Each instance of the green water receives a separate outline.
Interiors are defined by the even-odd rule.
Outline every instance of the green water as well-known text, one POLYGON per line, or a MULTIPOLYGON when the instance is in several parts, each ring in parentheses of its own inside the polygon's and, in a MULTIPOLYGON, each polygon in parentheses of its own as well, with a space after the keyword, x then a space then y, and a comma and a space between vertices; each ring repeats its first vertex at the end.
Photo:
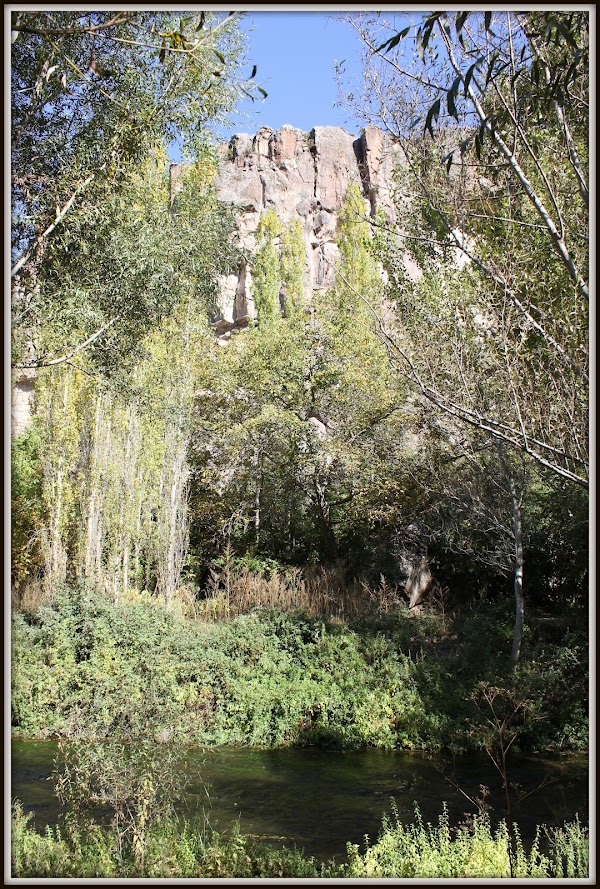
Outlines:
MULTIPOLYGON (((467 798, 480 796, 480 784, 489 787, 492 819, 504 818, 502 785, 491 761, 483 755, 451 759, 397 751, 365 750, 339 753, 312 748, 269 750, 225 747, 209 750, 190 749, 186 760, 186 790, 181 812, 201 824, 206 816, 213 827, 226 832, 239 820, 241 831, 274 843, 297 847, 321 860, 344 857, 346 841, 361 843, 366 833, 375 840, 385 811, 390 812, 390 800, 394 799, 403 822, 413 821, 414 803, 418 802, 425 821, 437 821, 443 801, 447 803, 451 821, 454 825, 478 809, 467 798)), ((577 815, 587 823, 589 798, 587 758, 580 756, 514 757, 510 763, 509 779, 518 786, 522 801, 512 812, 526 841, 532 838, 536 823, 556 826, 577 815)), ((61 809, 54 796, 51 775, 57 748, 53 741, 12 741, 12 797, 21 800, 26 810, 34 813, 34 822, 38 829, 60 822, 61 809)))

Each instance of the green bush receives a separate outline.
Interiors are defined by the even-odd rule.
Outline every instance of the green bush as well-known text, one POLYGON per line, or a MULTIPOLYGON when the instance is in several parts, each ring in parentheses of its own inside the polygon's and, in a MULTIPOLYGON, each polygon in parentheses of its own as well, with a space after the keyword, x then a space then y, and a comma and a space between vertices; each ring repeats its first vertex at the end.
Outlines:
POLYGON ((587 877, 589 869, 589 841, 587 833, 578 822, 566 825, 560 830, 546 831, 550 844, 550 855, 541 854, 539 846, 540 829, 528 854, 524 849, 517 826, 513 826, 512 835, 503 820, 493 832, 488 814, 475 815, 470 823, 451 829, 445 805, 436 826, 423 823, 418 807, 415 807, 416 823, 404 826, 400 821, 397 810, 393 809, 394 819, 384 818, 381 833, 376 843, 372 847, 366 837, 366 850, 361 854, 358 845, 348 844, 348 876, 356 878, 546 878, 553 876, 587 877))
POLYGON ((546 831, 549 847, 548 854, 541 854, 537 837, 529 853, 523 849, 517 828, 510 834, 504 821, 493 832, 487 815, 476 816, 470 824, 451 829, 445 808, 436 826, 423 824, 417 808, 415 824, 404 826, 399 822, 397 811, 393 822, 385 818, 378 841, 371 846, 366 837, 366 849, 362 853, 355 844, 347 844, 348 862, 320 864, 296 850, 276 849, 258 843, 234 831, 228 837, 207 829, 195 830, 173 818, 165 818, 149 828, 143 860, 133 854, 120 856, 114 829, 87 824, 84 832, 74 822, 68 831, 47 829, 42 836, 33 829, 20 804, 14 803, 12 813, 12 837, 11 852, 12 876, 16 878, 48 877, 113 878, 143 877, 160 878, 506 878, 586 878, 589 873, 589 834, 577 821, 560 829, 546 831))
POLYGON ((587 739, 585 642, 569 636, 561 647, 536 639, 516 673, 512 669, 498 602, 490 616, 487 605, 468 613, 454 633, 454 642, 437 647, 439 625, 429 616, 411 617, 403 610, 351 625, 267 607, 210 625, 168 611, 153 598, 115 606, 105 597, 84 587, 57 590, 52 601, 35 614, 15 612, 13 619, 12 656, 12 724, 15 731, 28 736, 108 737, 138 722, 151 736, 176 730, 188 742, 203 745, 231 743, 264 747, 315 744, 335 748, 382 747, 462 752, 482 746, 482 734, 472 728, 486 719, 470 698, 482 681, 506 689, 516 685, 523 697, 533 702, 532 718, 521 727, 513 749, 583 749, 587 739), (486 617, 497 630, 486 636, 486 617))
POLYGON ((19 803, 13 803, 12 814, 11 868, 14 878, 51 877, 114 878, 147 877, 151 878, 294 877, 316 878, 340 875, 342 868, 333 864, 321 864, 295 850, 277 849, 260 844, 234 831, 228 836, 206 829, 193 830, 189 823, 166 817, 149 828, 145 843, 145 857, 136 856, 133 847, 124 855, 120 849, 118 835, 115 830, 87 821, 83 830, 76 822, 70 822, 68 830, 47 828, 44 834, 37 833, 30 824, 31 815, 26 815, 19 803))

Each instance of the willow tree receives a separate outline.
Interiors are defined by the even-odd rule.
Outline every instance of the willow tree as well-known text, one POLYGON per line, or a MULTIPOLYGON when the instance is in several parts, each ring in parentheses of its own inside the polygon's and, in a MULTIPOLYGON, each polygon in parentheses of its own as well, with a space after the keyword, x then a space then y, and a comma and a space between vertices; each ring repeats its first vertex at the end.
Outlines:
MULTIPOLYGON (((178 262, 159 264, 156 254, 148 250, 148 230, 141 220, 132 231, 119 230, 113 239, 107 229, 130 202, 131 178, 151 155, 179 140, 188 159, 193 161, 212 124, 225 121, 239 97, 260 95, 244 62, 244 46, 236 13, 173 13, 166 11, 117 12, 25 11, 12 12, 11 84, 12 88, 12 289, 13 363, 14 369, 49 367, 70 361, 96 345, 96 357, 118 349, 125 356, 148 322, 159 318, 173 304, 168 281, 177 270, 178 262)), ((164 204, 162 224, 167 242, 168 208, 164 204)))
MULTIPOLYGON (((457 360, 453 377, 442 382, 430 371, 431 350, 423 352, 422 341, 442 336, 433 319, 414 345, 393 333, 387 341, 398 368, 437 409, 529 455, 538 465, 586 488, 588 484, 589 445, 588 424, 588 220, 588 16, 586 12, 491 13, 434 13, 404 27, 377 14, 351 17, 367 49, 364 98, 353 101, 367 122, 381 124, 396 140, 405 159, 397 179, 398 222, 390 226, 395 242, 388 268, 401 301, 407 285, 401 259, 408 252, 425 272, 444 254, 456 253, 470 266, 472 303, 470 330, 478 317, 480 330, 498 338, 498 376, 488 370, 478 399, 464 386, 457 360)), ((454 298, 460 299, 461 279, 454 277, 447 288, 458 287, 454 298)))

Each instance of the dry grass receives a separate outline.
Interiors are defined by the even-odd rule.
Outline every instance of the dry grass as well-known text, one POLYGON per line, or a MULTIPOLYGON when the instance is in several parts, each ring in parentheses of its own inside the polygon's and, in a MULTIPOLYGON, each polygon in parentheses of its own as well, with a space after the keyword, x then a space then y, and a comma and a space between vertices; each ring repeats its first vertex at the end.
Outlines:
POLYGON ((303 570, 294 568, 281 572, 274 572, 267 576, 242 568, 232 568, 225 565, 221 571, 212 570, 205 592, 205 598, 197 603, 197 616, 205 620, 219 620, 249 611, 253 608, 275 606, 285 610, 301 610, 311 616, 343 621, 375 612, 386 612, 406 601, 403 591, 395 586, 390 586, 382 575, 378 587, 373 588, 364 582, 346 582, 341 566, 331 569, 320 567, 309 567, 303 570))
POLYGON ((20 585, 18 589, 13 587, 11 591, 11 602, 13 610, 31 614, 35 614, 41 607, 49 602, 51 597, 42 580, 36 579, 32 579, 20 585))

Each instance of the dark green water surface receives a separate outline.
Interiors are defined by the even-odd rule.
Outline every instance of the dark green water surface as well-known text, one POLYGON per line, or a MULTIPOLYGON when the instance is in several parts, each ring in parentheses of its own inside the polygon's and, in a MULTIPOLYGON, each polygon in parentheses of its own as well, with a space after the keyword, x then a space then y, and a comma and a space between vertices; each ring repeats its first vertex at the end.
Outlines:
MULTIPOLYGON (((399 751, 367 750, 337 753, 313 748, 266 750, 224 747, 208 750, 192 749, 188 751, 186 770, 187 788, 181 814, 200 823, 207 816, 211 826, 223 832, 231 829, 239 819, 240 831, 276 844, 294 845, 321 860, 334 856, 343 859, 347 841, 362 843, 366 833, 374 841, 393 798, 404 823, 413 822, 414 802, 418 802, 424 820, 436 823, 445 800, 452 824, 456 824, 478 809, 467 797, 480 797, 480 784, 492 790, 487 800, 494 822, 506 815, 500 778, 489 758, 482 755, 456 758, 432 757, 399 751)), ((512 757, 509 777, 523 800, 512 811, 525 841, 532 839, 536 824, 558 825, 578 814, 581 821, 587 823, 589 802, 587 757, 580 756, 512 757)), ((12 740, 12 798, 20 799, 26 811, 32 811, 37 829, 60 823, 61 809, 54 796, 51 775, 58 746, 50 741, 12 740)))

